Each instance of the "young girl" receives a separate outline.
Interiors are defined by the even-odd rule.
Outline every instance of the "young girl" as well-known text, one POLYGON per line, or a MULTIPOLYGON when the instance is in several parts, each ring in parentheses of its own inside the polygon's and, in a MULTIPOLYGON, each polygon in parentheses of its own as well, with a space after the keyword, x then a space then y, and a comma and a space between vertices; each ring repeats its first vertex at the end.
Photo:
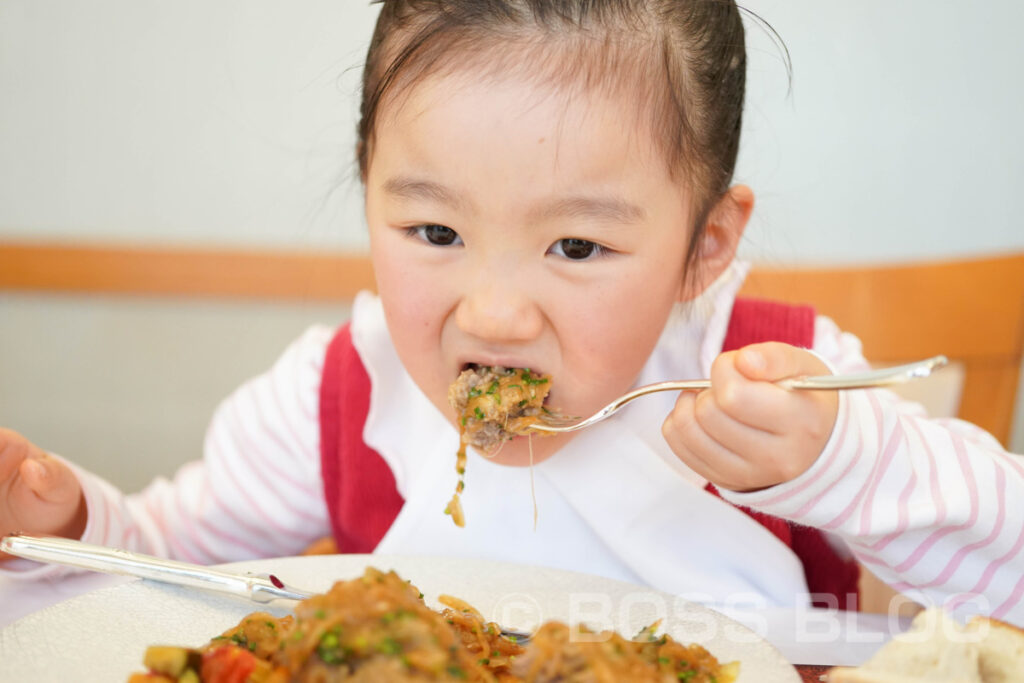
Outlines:
MULTIPOLYGON (((329 533, 342 551, 483 557, 601 574, 720 604, 739 599, 792 606, 827 596, 852 608, 858 560, 915 599, 1024 623, 1024 466, 985 433, 963 422, 932 420, 887 392, 787 392, 773 383, 788 376, 864 370, 858 341, 807 309, 736 299, 746 268, 733 257, 754 202, 750 188, 730 185, 739 139, 745 72, 743 29, 736 5, 726 0, 384 0, 366 64, 358 151, 379 294, 358 296, 349 326, 311 329, 288 349, 271 371, 243 386, 218 409, 201 460, 131 497, 10 432, 0 433, 0 532, 47 533, 204 563, 294 554, 329 533), (636 385, 673 378, 712 377, 713 389, 649 397, 602 424, 572 435, 513 439, 492 459, 471 455, 465 471, 464 529, 442 513, 456 482, 457 419, 446 390, 461 371, 476 364, 529 368, 553 377, 549 404, 567 414, 587 415, 636 385), (535 528, 531 490, 540 508, 535 528)), ((33 580, 63 570, 8 561, 6 573, 33 580)))

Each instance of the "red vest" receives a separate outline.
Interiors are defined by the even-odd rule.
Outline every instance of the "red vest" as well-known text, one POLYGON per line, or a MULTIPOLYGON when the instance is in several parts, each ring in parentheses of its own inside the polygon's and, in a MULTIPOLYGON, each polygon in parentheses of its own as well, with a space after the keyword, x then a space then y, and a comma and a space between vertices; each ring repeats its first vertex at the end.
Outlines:
MULTIPOLYGON (((383 458, 363 442, 362 432, 368 412, 371 387, 368 375, 352 343, 349 325, 342 326, 328 346, 320 392, 321 463, 326 499, 334 537, 340 553, 371 553, 391 525, 404 503, 396 488, 394 476, 383 458)), ((855 560, 839 556, 818 530, 742 507, 740 509, 773 533, 801 559, 810 593, 833 594, 842 609, 855 609, 859 571, 855 560)), ((723 352, 763 341, 779 341, 806 348, 812 347, 815 315, 813 308, 740 298, 735 301, 723 347, 723 352)), ((711 495, 719 495, 713 485, 705 487, 711 495)))

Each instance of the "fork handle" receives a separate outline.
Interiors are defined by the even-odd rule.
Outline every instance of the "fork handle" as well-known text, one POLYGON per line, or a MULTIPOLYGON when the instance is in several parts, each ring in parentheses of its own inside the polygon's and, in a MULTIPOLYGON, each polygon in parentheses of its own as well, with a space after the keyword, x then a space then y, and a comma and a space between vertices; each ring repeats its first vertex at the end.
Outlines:
MULTIPOLYGON (((948 358, 940 355, 920 361, 862 372, 833 375, 807 376, 788 378, 777 381, 776 385, 784 389, 813 390, 828 390, 857 389, 879 387, 908 382, 915 379, 927 376, 934 370, 948 364, 948 358)), ((620 403, 624 403, 643 394, 664 391, 701 390, 711 387, 710 379, 669 381, 644 386, 623 396, 620 403)))
POLYGON ((814 390, 828 390, 872 388, 904 383, 928 376, 935 370, 946 365, 949 360, 944 356, 940 355, 923 360, 897 366, 893 366, 857 373, 790 378, 779 381, 778 385, 787 389, 814 390))
POLYGON ((274 599, 288 599, 297 600, 309 597, 308 593, 278 586, 269 580, 260 576, 237 574, 208 567, 180 562, 109 547, 93 545, 70 539, 13 534, 0 539, 0 551, 35 561, 58 564, 99 572, 144 578, 160 582, 210 590, 241 596, 262 604, 274 599))

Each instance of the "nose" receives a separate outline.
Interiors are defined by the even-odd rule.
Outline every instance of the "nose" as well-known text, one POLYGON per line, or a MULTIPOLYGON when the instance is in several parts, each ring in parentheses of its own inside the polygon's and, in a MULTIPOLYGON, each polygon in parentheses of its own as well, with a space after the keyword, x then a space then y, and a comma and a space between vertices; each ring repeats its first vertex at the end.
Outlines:
POLYGON ((455 321, 460 330, 466 334, 488 342, 524 342, 533 340, 540 335, 543 325, 543 314, 536 300, 518 283, 516 277, 497 278, 484 276, 468 287, 455 312, 455 321))

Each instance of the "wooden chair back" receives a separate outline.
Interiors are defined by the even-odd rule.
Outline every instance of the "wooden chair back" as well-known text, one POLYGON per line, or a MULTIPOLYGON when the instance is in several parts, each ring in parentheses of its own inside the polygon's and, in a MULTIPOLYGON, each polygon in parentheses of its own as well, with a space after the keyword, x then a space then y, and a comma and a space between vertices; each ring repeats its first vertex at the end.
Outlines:
POLYGON ((818 312, 830 316, 839 326, 861 338, 866 358, 874 364, 896 364, 940 354, 962 364, 965 371, 958 416, 986 429, 1007 446, 1010 437, 1024 345, 1024 253, 996 257, 952 261, 819 269, 754 268, 742 289, 744 295, 815 305, 818 312))

